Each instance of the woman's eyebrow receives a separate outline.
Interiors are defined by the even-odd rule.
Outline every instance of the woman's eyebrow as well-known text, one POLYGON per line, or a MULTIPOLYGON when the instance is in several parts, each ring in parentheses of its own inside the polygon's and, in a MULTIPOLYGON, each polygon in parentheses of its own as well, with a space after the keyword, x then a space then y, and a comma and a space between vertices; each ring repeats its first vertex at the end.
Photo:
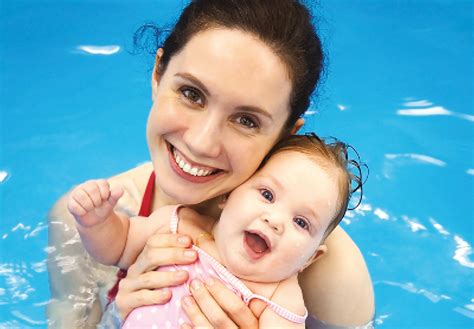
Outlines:
POLYGON ((190 82, 194 84, 198 87, 209 97, 211 96, 210 93, 203 83, 197 78, 191 74, 189 73, 176 73, 175 76, 189 81, 190 82))
POLYGON ((236 108, 239 109, 239 110, 252 113, 257 113, 262 115, 266 117, 271 120, 273 120, 273 116, 267 111, 259 107, 255 106, 251 106, 243 105, 245 106, 240 106, 236 108))

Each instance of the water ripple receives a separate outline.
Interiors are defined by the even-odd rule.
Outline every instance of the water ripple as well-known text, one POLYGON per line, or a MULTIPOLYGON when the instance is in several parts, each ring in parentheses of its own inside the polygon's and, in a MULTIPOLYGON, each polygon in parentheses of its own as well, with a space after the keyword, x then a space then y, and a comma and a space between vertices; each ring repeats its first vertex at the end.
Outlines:
POLYGON ((453 310, 463 315, 472 319, 474 319, 474 312, 471 311, 460 307, 455 307, 453 310))
POLYGON ((417 161, 435 165, 437 166, 444 167, 446 166, 446 162, 443 161, 430 156, 419 154, 407 153, 403 153, 405 154, 385 154, 385 158, 392 160, 400 158, 407 158, 412 159, 417 161))
POLYGON ((408 102, 403 104, 406 106, 414 107, 416 108, 401 109, 397 110, 397 115, 408 116, 451 116, 455 117, 469 121, 474 122, 474 117, 473 115, 455 112, 448 110, 442 106, 432 106, 433 104, 425 100, 421 101, 415 102, 408 102), (426 106, 431 106, 432 107, 425 107, 426 106), (423 107, 425 108, 417 108, 419 107, 423 107))
POLYGON ((0 183, 3 183, 9 175, 7 171, 1 170, 0 173, 0 183))
POLYGON ((409 226, 412 231, 412 232, 416 232, 420 230, 426 230, 428 229, 415 218, 411 219, 408 216, 404 215, 402 217, 402 220, 406 222, 409 226))
POLYGON ((420 100, 418 101, 408 101, 403 104, 404 106, 409 107, 421 107, 430 106, 434 104, 427 100, 420 100))
MULTIPOLYGON (((12 301, 22 301, 28 299, 29 295, 36 291, 30 284, 29 280, 27 279, 28 273, 26 264, 22 262, 23 263, 18 264, 6 263, 0 264, 0 276, 5 278, 6 287, 11 295, 9 296, 4 294, 0 296, 5 297, 10 297, 12 301)), ((2 298, 0 301, 3 304, 10 302, 2 298)))
POLYGON ((456 243, 456 248, 455 253, 453 257, 453 259, 463 266, 471 268, 474 268, 474 263, 473 261, 469 259, 469 255, 473 254, 472 253, 472 249, 468 242, 464 241, 462 238, 455 234, 454 239, 456 243))
POLYGON ((388 214, 389 213, 387 213, 381 209, 380 208, 376 208, 373 213, 374 215, 383 220, 388 220, 390 218, 388 214))
POLYGON ((91 45, 81 45, 77 47, 77 51, 78 50, 85 53, 95 55, 112 55, 118 53, 120 50, 120 46, 116 45, 99 46, 91 45))
POLYGON ((406 283, 402 283, 391 281, 381 281, 376 283, 386 284, 385 285, 398 287, 408 292, 421 295, 425 297, 434 303, 437 303, 442 300, 449 300, 453 299, 451 297, 444 294, 437 294, 427 290, 423 288, 417 288, 414 284, 410 282, 406 283))
POLYGON ((429 220, 432 225, 440 234, 445 235, 450 235, 450 233, 446 230, 445 230, 443 226, 434 219, 430 217, 429 220))
POLYGON ((390 315, 388 314, 382 314, 384 315, 380 315, 376 317, 375 322, 376 325, 380 325, 384 323, 384 320, 390 317, 390 315))
POLYGON ((34 320, 30 318, 24 314, 17 310, 13 310, 12 312, 11 310, 11 314, 25 322, 31 325, 46 325, 47 323, 47 321, 40 321, 34 320))

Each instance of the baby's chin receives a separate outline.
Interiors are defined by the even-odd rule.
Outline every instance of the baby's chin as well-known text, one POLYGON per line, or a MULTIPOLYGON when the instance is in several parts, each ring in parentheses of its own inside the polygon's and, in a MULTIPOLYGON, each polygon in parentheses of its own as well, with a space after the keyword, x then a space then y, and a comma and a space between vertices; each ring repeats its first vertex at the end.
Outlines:
POLYGON ((270 269, 260 269, 257 271, 254 269, 259 266, 250 266, 243 264, 225 264, 226 268, 234 275, 240 279, 247 281, 259 283, 270 283, 279 282, 288 278, 298 273, 296 272, 281 271, 277 271, 270 269))

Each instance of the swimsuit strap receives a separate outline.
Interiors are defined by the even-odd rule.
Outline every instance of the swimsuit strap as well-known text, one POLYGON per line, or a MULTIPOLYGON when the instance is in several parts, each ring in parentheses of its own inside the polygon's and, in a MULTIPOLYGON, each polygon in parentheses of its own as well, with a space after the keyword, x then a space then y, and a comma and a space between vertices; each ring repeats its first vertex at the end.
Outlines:
POLYGON ((266 303, 269 308, 277 314, 282 317, 292 322, 300 324, 304 323, 308 315, 306 308, 303 316, 298 315, 262 296, 255 294, 238 278, 234 275, 226 268, 219 262, 206 252, 200 248, 193 245, 194 250, 198 251, 199 258, 205 258, 211 265, 219 276, 224 280, 230 283, 242 296, 244 302, 248 305, 251 300, 256 298, 261 300, 266 303))
POLYGON ((282 317, 294 323, 301 324, 305 323, 305 321, 308 315, 308 311, 305 307, 305 312, 303 316, 297 315, 299 314, 294 313, 287 309, 262 296, 256 294, 252 294, 247 300, 243 299, 247 304, 253 299, 257 299, 261 300, 266 303, 269 308, 277 314, 282 317))
POLYGON ((153 171, 150 176, 146 187, 142 201, 142 202, 138 215, 140 216, 147 217, 151 214, 153 198, 154 193, 155 175, 154 171, 153 171))
POLYGON ((178 214, 178 210, 183 206, 181 205, 177 205, 174 209, 171 217, 170 224, 170 232, 173 234, 177 234, 178 225, 179 219, 178 214))
MULTIPOLYGON (((154 171, 151 172, 143 197, 140 209, 138 215, 143 217, 147 217, 151 214, 153 198, 154 193, 155 175, 154 171)), ((109 305, 115 298, 118 292, 119 284, 120 280, 126 277, 128 271, 121 269, 117 273, 117 279, 115 284, 109 291, 107 297, 108 297, 108 301, 107 305, 109 305)))

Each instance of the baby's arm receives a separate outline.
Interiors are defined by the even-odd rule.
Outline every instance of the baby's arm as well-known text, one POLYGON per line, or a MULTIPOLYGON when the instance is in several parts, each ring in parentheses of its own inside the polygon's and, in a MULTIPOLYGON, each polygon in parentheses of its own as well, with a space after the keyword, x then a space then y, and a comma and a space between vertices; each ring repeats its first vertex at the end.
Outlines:
MULTIPOLYGON (((302 291, 298 283, 296 275, 281 282, 271 298, 272 301, 281 306, 298 315, 303 316, 305 313, 305 308, 302 291)), ((305 323, 299 324, 289 321, 276 313, 268 307, 263 312, 259 319, 259 328, 274 328, 278 327, 283 328, 305 328, 305 323)))
POLYGON ((149 238, 156 233, 170 233, 170 220, 176 206, 165 206, 156 210, 148 217, 141 217, 139 216, 131 218, 129 224, 128 235, 124 249, 122 254, 116 265, 127 270, 130 265, 134 264, 138 256, 142 251, 149 238))
POLYGON ((73 189, 67 201, 67 207, 70 213, 74 216, 77 228, 84 246, 87 251, 91 256, 102 264, 113 265, 117 263, 121 256, 126 243, 129 225, 129 218, 122 214, 117 213, 113 209, 123 194, 123 189, 119 187, 111 189, 109 183, 105 180, 92 180, 84 183, 73 189))

